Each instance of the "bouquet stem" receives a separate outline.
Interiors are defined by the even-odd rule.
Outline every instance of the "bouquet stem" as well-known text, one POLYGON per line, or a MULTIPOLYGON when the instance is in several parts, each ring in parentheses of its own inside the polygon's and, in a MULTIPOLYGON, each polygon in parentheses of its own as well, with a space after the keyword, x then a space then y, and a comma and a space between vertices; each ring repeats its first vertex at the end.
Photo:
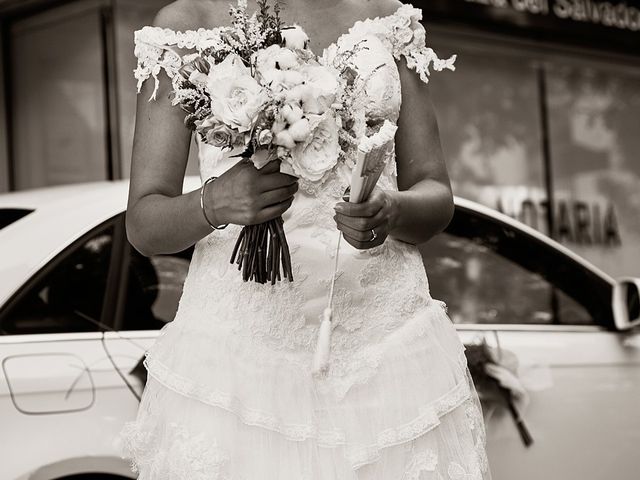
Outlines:
POLYGON ((273 285, 284 277, 293 282, 292 266, 289 248, 284 230, 282 216, 264 223, 245 226, 240 233, 233 250, 230 263, 236 263, 243 276, 244 281, 253 281, 263 284, 269 282, 273 285), (280 269, 282 265, 282 276, 280 269))

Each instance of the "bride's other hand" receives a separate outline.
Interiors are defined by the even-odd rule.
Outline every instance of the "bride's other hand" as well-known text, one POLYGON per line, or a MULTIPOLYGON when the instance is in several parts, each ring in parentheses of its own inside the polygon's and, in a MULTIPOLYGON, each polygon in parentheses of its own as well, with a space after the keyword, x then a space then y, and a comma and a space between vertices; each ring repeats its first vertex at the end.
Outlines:
POLYGON ((369 249, 383 244, 392 229, 397 208, 392 196, 385 190, 375 187, 368 199, 361 203, 338 202, 335 207, 336 214, 334 219, 345 240, 354 247, 361 250, 369 249))
POLYGON ((280 173, 280 162, 276 160, 271 161, 259 170, 255 168, 251 160, 243 159, 224 173, 211 184, 207 191, 207 195, 205 203, 208 215, 216 225, 220 225, 229 223, 241 225, 259 224, 278 217, 290 208, 298 188, 298 182, 296 177, 280 173))

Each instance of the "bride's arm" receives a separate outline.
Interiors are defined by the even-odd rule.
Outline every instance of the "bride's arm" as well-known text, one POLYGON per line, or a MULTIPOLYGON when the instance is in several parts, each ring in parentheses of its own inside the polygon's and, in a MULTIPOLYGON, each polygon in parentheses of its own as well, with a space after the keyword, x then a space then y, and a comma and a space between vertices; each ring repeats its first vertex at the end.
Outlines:
POLYGON ((425 242, 446 228, 452 217, 454 209, 452 192, 440 141, 437 121, 427 85, 412 71, 407 68, 406 63, 404 59, 398 62, 402 93, 402 103, 396 136, 396 156, 399 191, 375 189, 368 201, 360 204, 340 203, 336 206, 336 221, 346 240, 356 248, 365 249, 380 245, 389 235, 399 240, 414 244, 425 242), (375 229, 378 238, 371 242, 371 229, 375 229))
POLYGON ((210 232, 210 228, 203 215, 196 215, 199 208, 199 190, 182 195, 182 185, 188 157, 191 133, 183 124, 184 114, 177 108, 172 107, 167 99, 171 80, 162 72, 156 101, 148 101, 153 88, 152 82, 146 81, 138 95, 134 139, 126 220, 127 235, 131 244, 144 255, 163 253, 173 253, 185 249, 210 232))
MULTIPOLYGON (((182 195, 182 188, 192 134, 184 125, 184 112, 179 108, 171 105, 169 98, 172 83, 165 73, 161 70, 157 100, 148 101, 153 90, 153 81, 145 81, 138 97, 126 222, 126 230, 129 241, 138 251, 147 256, 166 253, 174 253, 189 247, 212 231, 204 217, 200 205, 200 189, 182 195)), ((274 162, 257 171, 249 161, 240 161, 207 187, 204 202, 207 209, 207 215, 215 225, 230 223, 244 225, 262 222, 277 217, 289 208, 298 187, 294 177, 279 173, 279 165, 274 162)), ((160 22, 164 28, 166 23, 160 22)))
POLYGON ((396 137, 396 155, 399 192, 388 192, 395 207, 392 212, 390 235, 398 239, 415 244, 425 242, 445 229, 453 217, 454 208, 452 191, 441 144, 436 116, 427 85, 412 71, 407 68, 403 58, 399 68, 402 87, 402 104, 396 137))

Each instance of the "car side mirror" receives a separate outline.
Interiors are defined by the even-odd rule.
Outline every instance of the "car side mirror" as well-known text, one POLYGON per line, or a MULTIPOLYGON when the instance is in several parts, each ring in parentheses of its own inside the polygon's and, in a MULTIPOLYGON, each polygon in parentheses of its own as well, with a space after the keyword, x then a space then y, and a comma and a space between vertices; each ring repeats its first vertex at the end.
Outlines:
POLYGON ((617 280, 613 288, 612 303, 614 320, 616 328, 620 330, 628 330, 640 324, 640 278, 625 277, 617 280))

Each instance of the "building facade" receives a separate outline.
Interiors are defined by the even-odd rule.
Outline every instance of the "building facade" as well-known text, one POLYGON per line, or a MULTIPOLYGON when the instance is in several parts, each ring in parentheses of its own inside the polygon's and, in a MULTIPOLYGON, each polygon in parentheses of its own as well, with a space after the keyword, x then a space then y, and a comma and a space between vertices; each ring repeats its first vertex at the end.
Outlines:
MULTIPOLYGON (((434 76, 429 86, 439 119, 442 140, 455 193, 503 211, 556 238, 614 276, 640 274, 640 0, 614 1, 580 0, 414 0, 424 10, 429 42, 440 55, 458 54, 457 71, 434 76)), ((128 177, 130 167, 136 95, 134 78, 133 31, 148 22, 167 0, 0 0, 1 36, 0 113, 0 192, 56 184, 128 177)), ((186 172, 197 174, 197 160, 191 158, 186 172)))

